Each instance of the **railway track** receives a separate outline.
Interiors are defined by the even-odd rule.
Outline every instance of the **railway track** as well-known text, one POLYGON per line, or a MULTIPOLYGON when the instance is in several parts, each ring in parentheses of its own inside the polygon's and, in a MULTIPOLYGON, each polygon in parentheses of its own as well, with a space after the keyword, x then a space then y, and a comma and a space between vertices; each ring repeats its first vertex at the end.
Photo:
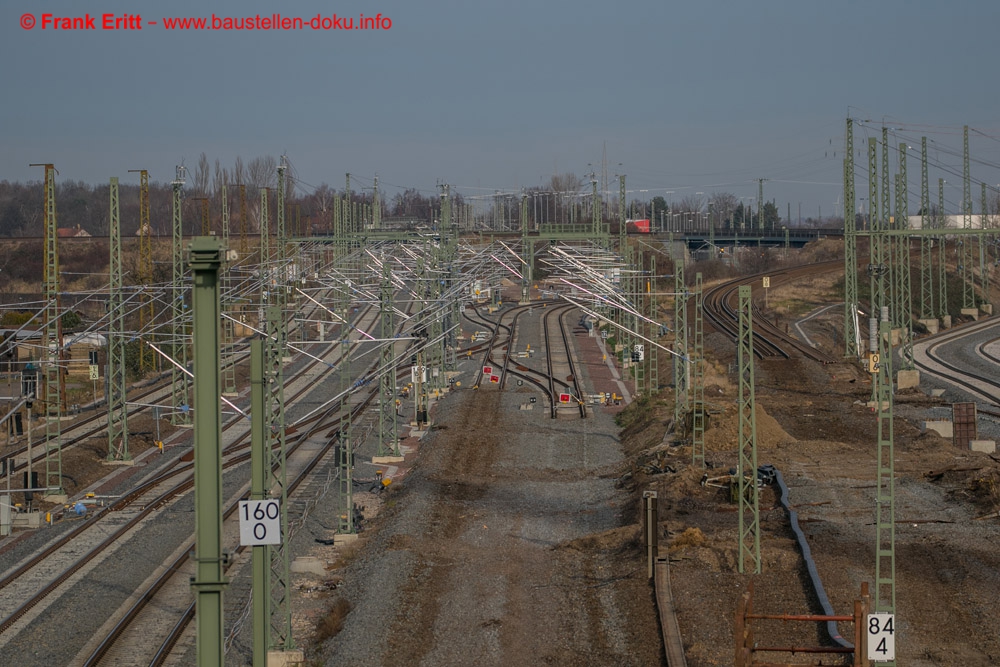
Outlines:
MULTIPOLYGON (((1000 319, 992 317, 980 321, 954 328, 918 343, 914 347, 914 364, 916 368, 960 389, 986 404, 978 410, 1000 418, 1000 382, 996 379, 996 370, 987 368, 985 363, 981 366, 972 362, 962 364, 953 359, 949 361, 946 347, 965 338, 981 334, 1000 326, 1000 319)), ((974 351, 977 356, 989 364, 1000 365, 1000 357, 988 350, 1000 337, 992 336, 989 339, 976 345, 974 351)))
MULTIPOLYGON (((173 467, 139 486, 124 497, 98 511, 94 516, 0 579, 0 591, 5 591, 0 601, 0 637, 39 604, 62 587, 96 558, 124 538, 154 512, 193 488, 193 465, 180 459, 173 467), (12 606, 5 606, 2 601, 20 602, 12 606), (4 589, 16 585, 14 591, 9 595, 4 589)), ((293 402, 312 390, 317 381, 334 372, 335 365, 341 361, 344 353, 335 342, 326 345, 331 362, 319 357, 311 360, 299 373, 311 378, 285 400, 293 402), (321 368, 321 375, 314 376, 313 368, 321 368)), ((244 451, 249 445, 249 429, 245 428, 235 441, 223 450, 225 470, 249 461, 249 454, 244 451)), ((288 431, 297 431, 323 419, 324 413, 289 427, 288 431)), ((223 424, 223 431, 246 425, 241 415, 223 424)), ((360 319, 369 316, 374 309, 368 308, 360 319)))
MULTIPOLYGON (((61 431, 61 452, 65 453, 84 443, 89 439, 107 433, 107 408, 105 407, 68 424, 61 431)), ((150 410, 149 404, 157 404, 170 399, 172 394, 170 372, 165 372, 155 379, 153 385, 132 393, 128 398, 128 402, 132 405, 129 410, 130 416, 150 410)), ((232 344, 223 350, 224 368, 235 366, 246 361, 249 355, 246 342, 242 341, 232 344)), ((16 475, 28 469, 27 453, 29 448, 27 442, 7 454, 13 462, 24 456, 24 460, 13 465, 11 472, 16 475)), ((32 455, 31 465, 35 466, 45 461, 47 446, 47 438, 31 442, 32 455)), ((288 324, 294 329, 294 320, 288 324)))
MULTIPOLYGON (((531 384, 540 390, 548 401, 550 417, 556 419, 560 393, 569 393, 577 399, 581 417, 586 418, 586 408, 582 400, 582 392, 572 359, 572 354, 562 316, 571 310, 572 306, 555 302, 535 302, 504 310, 496 321, 483 316, 474 308, 466 308, 466 317, 473 323, 488 327, 493 333, 493 338, 486 347, 482 366, 497 365, 500 369, 498 386, 502 391, 509 375, 531 384), (545 312, 542 316, 543 336, 547 368, 545 372, 534 369, 511 359, 519 318, 531 309, 543 307, 545 312), (549 330, 550 317, 556 318, 565 352, 566 362, 570 371, 570 381, 558 379, 553 369, 553 345, 549 330), (503 360, 497 360, 492 354, 499 347, 503 353, 503 360), (504 324, 503 319, 508 316, 512 317, 510 324, 504 324)), ((484 376, 480 367, 475 384, 481 387, 484 376)))
MULTIPOLYGON (((752 296, 762 290, 762 277, 769 276, 772 286, 791 283, 800 278, 824 272, 843 270, 843 261, 835 260, 743 277, 719 285, 706 290, 704 295, 705 315, 716 330, 736 341, 738 337, 738 295, 739 287, 748 284, 752 286, 752 296)), ((759 359, 802 357, 822 363, 832 363, 837 361, 784 332, 767 319, 754 300, 753 309, 755 315, 753 319, 754 353, 759 359)))

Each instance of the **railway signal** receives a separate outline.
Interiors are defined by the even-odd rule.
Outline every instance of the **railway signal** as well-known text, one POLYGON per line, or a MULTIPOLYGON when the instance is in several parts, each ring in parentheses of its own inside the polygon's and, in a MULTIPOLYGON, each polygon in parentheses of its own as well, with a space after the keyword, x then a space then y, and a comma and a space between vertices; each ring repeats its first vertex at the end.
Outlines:
POLYGON ((500 379, 498 375, 491 375, 490 378, 490 382, 495 384, 499 383, 500 379))
POLYGON ((562 393, 559 395, 559 399, 560 403, 568 404, 570 402, 571 398, 570 394, 566 393, 562 393))

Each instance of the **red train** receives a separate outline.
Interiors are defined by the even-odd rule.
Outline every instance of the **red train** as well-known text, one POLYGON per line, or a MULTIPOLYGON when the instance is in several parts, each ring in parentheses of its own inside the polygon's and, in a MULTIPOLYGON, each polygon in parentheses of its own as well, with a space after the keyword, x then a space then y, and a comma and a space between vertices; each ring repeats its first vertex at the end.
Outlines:
POLYGON ((635 233, 650 234, 650 219, 637 219, 635 220, 626 220, 627 233, 635 233))

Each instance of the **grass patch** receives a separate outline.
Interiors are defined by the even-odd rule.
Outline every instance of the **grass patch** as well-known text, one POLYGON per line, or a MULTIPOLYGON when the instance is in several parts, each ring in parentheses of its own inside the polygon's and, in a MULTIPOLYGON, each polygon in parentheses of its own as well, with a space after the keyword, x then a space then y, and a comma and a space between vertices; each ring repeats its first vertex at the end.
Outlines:
POLYGON ((314 643, 320 644, 337 635, 343 628, 344 622, 351 609, 350 603, 345 598, 340 598, 334 602, 326 613, 317 621, 314 633, 314 643))

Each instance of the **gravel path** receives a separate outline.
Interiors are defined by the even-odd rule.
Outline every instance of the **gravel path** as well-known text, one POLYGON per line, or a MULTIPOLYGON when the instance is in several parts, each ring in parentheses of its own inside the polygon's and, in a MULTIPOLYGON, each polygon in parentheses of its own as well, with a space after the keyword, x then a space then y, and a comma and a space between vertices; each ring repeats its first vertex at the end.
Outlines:
POLYGON ((660 648, 645 571, 634 556, 621 554, 621 508, 627 496, 614 488, 613 476, 622 457, 612 416, 600 410, 594 417, 551 420, 545 410, 518 410, 531 392, 525 387, 515 391, 461 390, 436 405, 433 431, 422 445, 418 462, 392 495, 376 532, 350 566, 338 574, 346 581, 338 593, 353 606, 341 631, 316 654, 330 664, 375 665, 660 664, 660 648))

